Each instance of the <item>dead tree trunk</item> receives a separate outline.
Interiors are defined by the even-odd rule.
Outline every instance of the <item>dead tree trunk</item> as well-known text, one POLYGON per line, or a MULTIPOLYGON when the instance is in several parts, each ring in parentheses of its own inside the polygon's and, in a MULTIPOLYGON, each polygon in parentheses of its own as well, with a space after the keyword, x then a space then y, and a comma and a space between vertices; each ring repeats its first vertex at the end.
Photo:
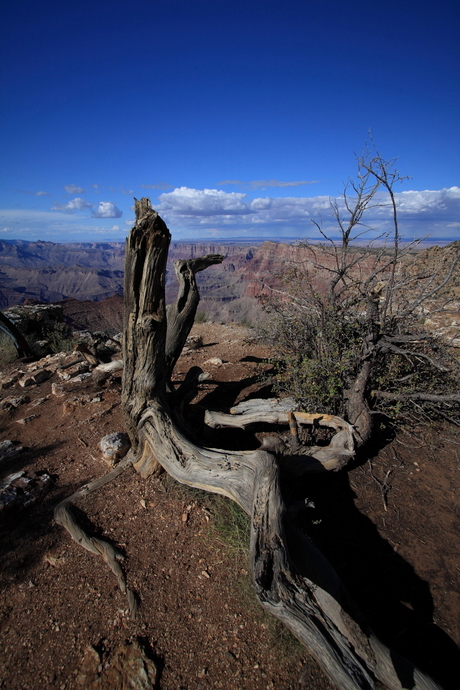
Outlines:
MULTIPOLYGON (((250 554, 254 587, 261 604, 287 626, 308 648, 339 688, 346 690, 369 689, 381 687, 398 690, 404 687, 431 690, 440 687, 410 663, 400 658, 379 641, 356 612, 332 566, 286 517, 279 484, 280 461, 273 453, 263 450, 238 452, 201 447, 191 441, 182 428, 168 384, 172 366, 192 324, 190 318, 179 319, 180 305, 172 309, 174 330, 168 330, 164 297, 164 273, 170 237, 168 229, 146 199, 136 202, 136 222, 127 241, 126 253, 125 312, 125 360, 122 403, 127 426, 137 454, 136 469, 144 476, 149 476, 161 466, 179 482, 228 496, 239 504, 251 518, 251 539, 250 554), (409 686, 401 680, 410 678, 409 686)), ((351 426, 341 420, 313 414, 303 419, 301 413, 294 413, 296 424, 318 421, 339 430, 328 448, 312 449, 304 455, 283 456, 283 469, 298 472, 340 469, 353 455, 351 426)), ((255 409, 236 410, 241 426, 251 416, 271 420, 276 411, 276 420, 288 419, 289 411, 276 404, 259 403, 255 409)), ((194 275, 200 264, 194 263, 181 272, 184 282, 179 298, 191 291, 195 305, 198 298, 194 275)), ((215 261, 203 259, 203 268, 215 261)))

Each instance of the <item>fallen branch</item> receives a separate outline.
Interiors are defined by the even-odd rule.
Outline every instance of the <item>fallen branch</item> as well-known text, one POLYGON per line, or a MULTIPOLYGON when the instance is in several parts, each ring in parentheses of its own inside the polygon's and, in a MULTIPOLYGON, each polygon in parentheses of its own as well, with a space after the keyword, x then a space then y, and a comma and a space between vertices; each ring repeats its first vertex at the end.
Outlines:
POLYGON ((454 402, 460 402, 460 394, 455 393, 446 395, 438 394, 432 394, 420 392, 414 392, 405 394, 401 394, 378 390, 373 390, 371 394, 374 397, 387 399, 404 402, 405 401, 422 401, 443 403, 454 402))

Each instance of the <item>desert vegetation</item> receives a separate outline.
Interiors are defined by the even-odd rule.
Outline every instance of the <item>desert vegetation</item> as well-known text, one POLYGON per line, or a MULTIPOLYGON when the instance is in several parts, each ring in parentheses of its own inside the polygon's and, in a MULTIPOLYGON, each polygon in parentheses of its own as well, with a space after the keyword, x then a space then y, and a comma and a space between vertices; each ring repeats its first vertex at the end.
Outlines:
POLYGON ((374 148, 357 157, 358 176, 344 187, 342 206, 332 202, 336 223, 335 232, 325 232, 319 220, 313 221, 323 240, 319 243, 302 242, 298 261, 292 262, 281 277, 283 285, 279 290, 269 290, 262 300, 269 317, 259 330, 278 352, 275 386, 279 393, 293 395, 305 410, 342 415, 353 425, 356 441, 359 446, 369 440, 377 422, 428 422, 445 417, 455 424, 460 425, 460 364, 447 338, 436 337, 425 324, 427 313, 438 316, 448 312, 458 301, 458 268, 460 256, 460 242, 453 243, 445 253, 443 262, 428 269, 414 252, 418 242, 402 244, 393 189, 401 179, 393 160, 384 160, 374 148), (360 246, 374 231, 366 225, 365 214, 372 206, 389 204, 393 214, 393 228, 391 233, 375 237, 364 247, 360 246), (382 202, 381 191, 386 193, 387 199, 382 202))

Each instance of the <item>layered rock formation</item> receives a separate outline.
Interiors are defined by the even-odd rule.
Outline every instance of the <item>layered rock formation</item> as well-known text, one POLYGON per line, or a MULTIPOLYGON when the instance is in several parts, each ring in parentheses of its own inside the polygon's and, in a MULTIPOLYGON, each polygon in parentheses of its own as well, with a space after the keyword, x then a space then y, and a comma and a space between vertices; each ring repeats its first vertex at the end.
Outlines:
MULTIPOLYGON (((121 330, 124 257, 124 242, 56 244, 48 242, 27 242, 19 241, 0 241, 0 310, 32 298, 41 302, 63 302, 64 319, 75 328, 110 329, 121 330)), ((260 244, 240 242, 200 242, 196 243, 172 242, 169 253, 166 291, 167 303, 175 299, 177 288, 173 264, 176 260, 192 258, 209 254, 223 254, 226 258, 222 264, 212 266, 197 275, 201 296, 199 314, 202 319, 225 322, 233 321, 251 323, 261 316, 259 297, 281 286, 280 276, 287 267, 312 268, 312 254, 299 246, 266 241, 260 244)), ((417 253, 414 270, 430 273, 441 268, 452 260, 458 242, 446 247, 433 247, 417 253)), ((312 271, 315 290, 322 291, 330 275, 327 271, 312 271)), ((449 286, 449 298, 460 299, 460 271, 449 286)), ((316 250, 318 263, 327 268, 333 259, 318 246, 316 250)), ((454 305, 453 323, 458 318, 457 310, 454 305)), ((369 256, 370 265, 374 260, 369 256)))
POLYGON ((99 301, 123 292, 124 243, 84 243, 58 244, 47 242, 29 242, 17 241, 0 241, 0 308, 4 309, 27 299, 34 299, 43 302, 55 302, 71 297, 82 300, 99 301))

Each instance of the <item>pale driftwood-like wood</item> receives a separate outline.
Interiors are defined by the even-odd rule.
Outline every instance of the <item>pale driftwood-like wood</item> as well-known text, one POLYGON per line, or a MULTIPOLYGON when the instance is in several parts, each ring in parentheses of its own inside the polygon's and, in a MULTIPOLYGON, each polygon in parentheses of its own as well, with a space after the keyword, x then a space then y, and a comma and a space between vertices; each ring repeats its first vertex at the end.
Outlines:
POLYGON ((346 465, 355 454, 354 448, 353 427, 342 419, 333 415, 304 413, 295 410, 295 402, 289 399, 279 400, 275 399, 267 400, 260 400, 254 399, 243 403, 231 409, 229 414, 212 411, 205 411, 205 422, 212 427, 224 426, 240 428, 244 428, 251 424, 264 422, 274 424, 293 424, 297 432, 297 426, 306 425, 328 427, 337 431, 328 446, 313 446, 304 450, 296 437, 295 450, 296 454, 291 459, 291 463, 282 463, 285 467, 289 468, 289 464, 296 475, 310 472, 328 470, 337 470, 346 465))
MULTIPOLYGON (((148 200, 137 201, 137 221, 128 240, 126 259, 129 277, 125 286, 126 345, 123 402, 125 415, 138 459, 135 466, 142 476, 148 476, 161 466, 180 482, 227 496, 236 501, 251 518, 251 559, 254 587, 261 604, 287 626, 308 648, 339 688, 346 690, 367 690, 384 686, 390 690, 401 690, 404 686, 416 690, 433 690, 439 686, 408 662, 400 659, 376 638, 356 612, 331 565, 290 522, 286 515, 279 485, 281 464, 275 455, 264 450, 235 452, 201 447, 192 442, 184 432, 174 405, 174 394, 169 393, 165 373, 165 340, 164 281, 158 272, 164 269, 169 233, 166 227, 149 205, 148 200)), ((352 457, 350 426, 335 417, 339 448, 347 450, 348 458, 352 457)), ((314 415, 307 423, 325 423, 325 416, 314 415)), ((253 402, 242 414, 257 415, 253 402)), ((295 424, 302 424, 302 415, 295 410, 295 424)), ((282 411, 283 420, 287 420, 293 408, 282 411)))
POLYGON ((179 286, 177 301, 167 307, 167 328, 165 354, 168 376, 170 376, 184 346, 188 335, 193 325, 200 297, 195 277, 196 273, 204 270, 212 265, 221 263, 225 257, 221 255, 206 255, 206 256, 188 260, 180 260, 175 262, 175 271, 179 286))
POLYGON ((127 596, 131 617, 135 618, 138 606, 137 600, 134 592, 127 587, 125 576, 118 561, 125 557, 107 541, 99 538, 90 536, 79 524, 72 512, 70 506, 112 481, 133 464, 133 456, 129 453, 114 469, 97 479, 84 485, 71 495, 62 501, 55 507, 54 514, 55 521, 66 529, 74 541, 88 551, 101 557, 115 575, 120 589, 127 596))
POLYGON ((75 346, 74 350, 81 353, 82 355, 91 366, 96 367, 101 363, 96 356, 89 350, 88 346, 84 343, 79 343, 75 346))

